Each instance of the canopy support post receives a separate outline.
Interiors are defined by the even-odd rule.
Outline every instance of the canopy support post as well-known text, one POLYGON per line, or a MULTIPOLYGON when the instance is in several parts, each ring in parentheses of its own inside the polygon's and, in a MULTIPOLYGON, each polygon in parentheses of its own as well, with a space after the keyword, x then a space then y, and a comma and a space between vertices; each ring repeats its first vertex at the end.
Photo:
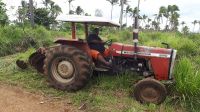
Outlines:
POLYGON ((72 21, 71 27, 72 35, 72 39, 76 39, 76 24, 73 22, 72 21))
POLYGON ((89 38, 88 37, 88 24, 86 23, 84 24, 85 28, 85 39, 89 38))

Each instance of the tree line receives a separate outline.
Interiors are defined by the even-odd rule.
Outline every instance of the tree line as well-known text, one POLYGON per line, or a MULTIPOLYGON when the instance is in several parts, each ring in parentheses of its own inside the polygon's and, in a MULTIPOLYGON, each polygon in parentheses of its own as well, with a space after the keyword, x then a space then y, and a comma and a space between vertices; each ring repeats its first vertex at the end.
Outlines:
MULTIPOLYGON (((167 7, 163 6, 160 7, 158 13, 153 15, 153 18, 151 18, 144 14, 142 15, 138 15, 140 20, 140 29, 151 30, 161 31, 159 30, 166 31, 178 31, 178 26, 182 25, 181 26, 181 31, 184 33, 189 33, 189 27, 187 26, 185 21, 179 22, 180 15, 179 12, 180 11, 178 6, 176 5, 168 5, 167 7), (160 27, 163 26, 163 28, 160 27)), ((126 20, 125 24, 121 23, 122 26, 127 26, 127 20, 129 17, 133 19, 137 16, 137 7, 132 8, 129 4, 127 0, 105 0, 108 1, 110 3, 111 7, 111 20, 112 18, 113 7, 116 5, 119 5, 121 8, 120 16, 124 16, 126 20), (123 9, 125 4, 125 9, 123 9)), ((195 20, 191 23, 194 25, 193 30, 194 33, 195 26, 198 24, 199 29, 198 31, 200 34, 200 20, 195 20)), ((119 18, 123 19, 122 17, 119 18)), ((122 20, 121 21, 122 23, 122 20)))
MULTIPOLYGON (((110 17, 111 15, 110 19, 113 19, 113 10, 115 5, 119 5, 121 9, 120 8, 120 12, 119 23, 122 25, 120 26, 125 28, 129 26, 127 25, 128 21, 129 17, 130 18, 134 21, 134 17, 138 16, 140 21, 140 26, 138 27, 142 30, 146 30, 165 31, 178 31, 178 26, 181 26, 181 29, 183 33, 189 33, 189 28, 184 21, 180 22, 179 21, 180 15, 180 11, 178 6, 176 5, 168 5, 167 7, 163 6, 160 7, 157 14, 154 14, 153 17, 149 17, 145 14, 141 15, 137 15, 137 7, 132 8, 129 4, 128 0, 104 0, 111 4, 110 17), (125 23, 123 23, 123 19, 125 19, 125 23)), ((34 20, 36 24, 45 26, 46 28, 50 29, 58 24, 56 20, 55 21, 56 18, 62 11, 61 7, 51 0, 44 0, 42 1, 43 7, 38 8, 36 3, 33 4, 34 20)), ((18 6, 17 13, 17 20, 14 21, 14 24, 22 25, 24 26, 29 24, 30 16, 30 4, 24 0, 22 0, 20 6, 18 6)), ((69 9, 68 14, 79 15, 91 16, 91 14, 85 12, 81 7, 82 6, 78 6, 74 9, 70 8, 74 0, 67 0, 69 9)), ((0 0, 0 24, 3 26, 7 24, 9 24, 8 16, 6 13, 6 4, 5 4, 0 0)), ((191 23, 194 25, 193 30, 198 26, 199 28, 199 33, 200 31, 200 20, 195 20, 191 23)), ((95 16, 99 17, 103 16, 101 9, 96 9, 95 12, 95 16)))

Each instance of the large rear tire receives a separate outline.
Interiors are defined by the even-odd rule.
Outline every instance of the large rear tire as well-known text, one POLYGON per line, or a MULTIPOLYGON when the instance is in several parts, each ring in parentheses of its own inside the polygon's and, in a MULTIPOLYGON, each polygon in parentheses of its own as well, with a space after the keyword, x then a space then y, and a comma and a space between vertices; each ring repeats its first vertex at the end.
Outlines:
POLYGON ((51 85, 55 88, 58 89, 72 91, 76 91, 80 89, 86 85, 93 71, 91 66, 89 57, 84 53, 78 49, 74 47, 70 46, 62 45, 61 46, 57 46, 53 48, 51 48, 47 51, 45 60, 44 61, 44 74, 48 76, 48 80, 50 84, 51 85))
POLYGON ((167 94, 167 91, 164 85, 160 82, 154 79, 148 78, 146 79, 144 79, 138 82, 135 86, 134 92, 134 96, 136 99, 138 101, 142 103, 150 103, 159 104, 163 102, 166 98, 167 94))

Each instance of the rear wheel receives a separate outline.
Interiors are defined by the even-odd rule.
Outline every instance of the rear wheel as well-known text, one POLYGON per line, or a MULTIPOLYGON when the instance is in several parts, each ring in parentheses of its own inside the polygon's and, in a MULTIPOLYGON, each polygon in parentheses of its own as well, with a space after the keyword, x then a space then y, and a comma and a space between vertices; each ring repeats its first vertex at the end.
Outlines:
POLYGON ((148 79, 144 79, 138 82, 135 86, 134 92, 134 96, 136 99, 138 101, 142 103, 151 103, 158 104, 162 103, 165 99, 167 95, 167 91, 164 85, 158 81, 154 79, 146 78, 148 79))
POLYGON ((85 86, 89 79, 92 73, 92 69, 88 56, 78 49, 74 47, 61 45, 50 49, 51 50, 47 51, 46 58, 44 62, 44 72, 48 77, 49 84, 58 89, 64 90, 75 91, 80 89, 85 86))

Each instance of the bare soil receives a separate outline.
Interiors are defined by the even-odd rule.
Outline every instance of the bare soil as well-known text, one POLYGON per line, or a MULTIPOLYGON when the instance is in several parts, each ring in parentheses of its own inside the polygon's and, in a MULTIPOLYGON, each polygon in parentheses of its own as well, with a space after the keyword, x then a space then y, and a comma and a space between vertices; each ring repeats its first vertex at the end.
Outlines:
POLYGON ((7 85, 0 85, 0 112, 79 112, 79 110, 72 105, 72 104, 67 101, 62 100, 58 100, 51 98, 44 97, 43 95, 38 95, 25 91, 25 90, 18 87, 15 87, 7 85))

